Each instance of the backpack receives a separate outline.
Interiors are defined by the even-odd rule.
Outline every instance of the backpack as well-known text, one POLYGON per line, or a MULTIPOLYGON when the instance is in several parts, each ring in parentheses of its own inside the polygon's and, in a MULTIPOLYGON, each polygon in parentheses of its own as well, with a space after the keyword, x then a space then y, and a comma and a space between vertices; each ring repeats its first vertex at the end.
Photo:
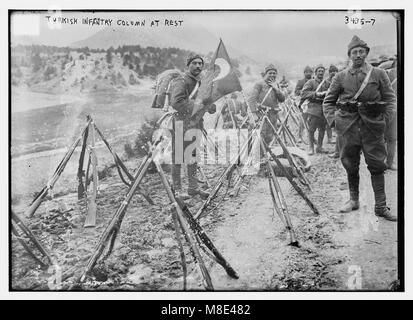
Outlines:
POLYGON ((154 99, 152 103, 152 108, 161 109, 168 111, 170 95, 170 91, 174 80, 183 75, 182 71, 175 69, 170 69, 158 74, 155 85, 155 94, 154 99))

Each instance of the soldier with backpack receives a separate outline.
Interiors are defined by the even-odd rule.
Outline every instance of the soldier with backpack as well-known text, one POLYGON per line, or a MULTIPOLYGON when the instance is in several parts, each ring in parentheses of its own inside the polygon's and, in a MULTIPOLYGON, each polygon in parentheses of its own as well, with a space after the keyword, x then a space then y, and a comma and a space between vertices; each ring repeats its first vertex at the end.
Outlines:
MULTIPOLYGON (((204 66, 204 61, 202 57, 198 55, 190 55, 187 59, 187 69, 185 73, 174 79, 170 87, 170 106, 174 109, 173 132, 174 132, 172 146, 172 179, 174 188, 178 195, 183 199, 193 196, 199 195, 204 199, 208 198, 209 193, 202 190, 198 187, 197 170, 197 164, 195 160, 196 154, 194 150, 189 157, 185 153, 185 149, 195 141, 199 141, 199 137, 195 136, 191 141, 185 141, 185 133, 191 129, 198 129, 191 132, 201 132, 203 125, 203 121, 202 117, 192 116, 195 104, 195 100, 200 84, 200 75, 204 66), (186 195, 182 190, 181 177, 181 163, 186 164, 188 177, 188 191, 186 195)), ((215 104, 211 104, 210 98, 206 98, 201 102, 205 106, 209 106, 208 112, 213 114, 216 110, 215 104)))

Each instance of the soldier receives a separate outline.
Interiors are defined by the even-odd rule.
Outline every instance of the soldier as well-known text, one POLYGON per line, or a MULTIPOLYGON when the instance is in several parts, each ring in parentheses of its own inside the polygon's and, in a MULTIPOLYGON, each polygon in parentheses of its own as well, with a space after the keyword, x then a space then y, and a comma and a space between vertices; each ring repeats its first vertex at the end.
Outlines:
MULTIPOLYGON (((191 117, 194 106, 197 90, 200 84, 199 77, 204 66, 204 61, 202 57, 198 55, 190 55, 187 59, 187 70, 183 76, 175 79, 171 89, 171 99, 170 104, 176 112, 173 124, 174 136, 172 148, 173 148, 173 154, 172 177, 174 188, 179 196, 184 199, 190 196, 200 195, 204 199, 208 198, 208 193, 198 188, 198 180, 196 176, 197 168, 197 162, 191 163, 184 157, 183 162, 187 164, 188 184, 188 195, 182 192, 181 179, 181 163, 175 163, 176 157, 176 153, 180 150, 184 151, 186 147, 194 141, 184 141, 185 132, 190 129, 203 129, 203 122, 202 118, 198 121, 194 122, 193 117, 191 117), (183 142, 183 146, 178 146, 174 138, 178 135, 182 135, 179 140, 183 142), (183 132, 174 132, 179 129, 177 121, 181 121, 183 132)), ((213 114, 215 105, 211 105, 210 97, 201 102, 205 105, 210 105, 208 112, 213 114)), ((192 155, 195 156, 194 152, 192 155)))
POLYGON ((325 133, 326 120, 323 114, 322 103, 329 85, 324 77, 325 69, 323 65, 318 65, 315 69, 315 77, 305 83, 301 93, 301 99, 304 100, 309 99, 307 114, 307 119, 309 134, 309 148, 308 155, 314 155, 314 133, 318 128, 318 136, 316 152, 321 153, 323 152, 322 145, 325 133))
MULTIPOLYGON (((300 97, 299 105, 298 106, 302 112, 301 106, 303 102, 301 98, 301 93, 304 86, 306 82, 312 79, 313 74, 313 70, 310 66, 306 66, 304 70, 304 78, 299 80, 298 81, 295 88, 294 92, 297 97, 300 97)), ((300 121, 299 131, 298 136, 299 134, 299 142, 301 142, 304 128, 304 126, 300 121)), ((303 116, 304 121, 307 121, 307 113, 303 112, 302 116, 303 116)))
POLYGON ((306 82, 310 80, 312 78, 313 72, 312 68, 308 66, 306 66, 304 70, 304 78, 297 81, 297 83, 294 92, 296 96, 301 97, 301 92, 306 82))
MULTIPOLYGON (((329 76, 327 80, 328 86, 329 87, 331 83, 332 79, 338 71, 338 68, 334 65, 330 65, 329 70, 329 76)), ((326 125, 326 129, 327 137, 328 141, 326 142, 329 144, 334 144, 332 136, 332 129, 330 126, 326 125)), ((337 150, 337 147, 336 148, 337 150)))
MULTIPOLYGON (((268 110, 267 114, 270 120, 274 127, 276 127, 278 119, 278 113, 280 110, 279 103, 284 102, 285 98, 276 81, 277 71, 274 65, 270 64, 264 70, 263 80, 255 84, 250 98, 251 111, 256 114, 260 110, 268 110)), ((265 123, 263 129, 264 141, 268 144, 271 142, 274 136, 272 128, 269 124, 265 123)))
MULTIPOLYGON (((385 136, 386 145, 387 151, 387 157, 386 161, 387 169, 392 170, 397 170, 397 168, 394 164, 394 159, 396 146, 397 136, 397 109, 395 114, 386 127, 385 136)), ((397 61, 394 59, 390 69, 387 70, 387 73, 391 82, 392 88, 397 95, 397 61)))
POLYGON ((237 93, 232 93, 229 100, 228 98, 222 108, 221 112, 223 119, 224 123, 223 127, 224 129, 229 128, 237 128, 241 119, 247 115, 247 110, 246 105, 237 99, 237 93))
POLYGON ((389 79, 385 71, 366 63, 366 58, 370 50, 367 44, 356 36, 354 36, 348 46, 348 55, 352 62, 352 66, 338 73, 333 79, 323 103, 323 111, 329 125, 335 126, 338 136, 341 161, 347 173, 350 198, 340 210, 340 212, 348 212, 359 209, 359 167, 361 150, 363 153, 367 167, 371 174, 371 181, 375 198, 375 215, 394 222, 398 219, 390 211, 386 204, 385 184, 384 177, 386 153, 384 134, 386 123, 390 121, 395 109, 396 98, 389 79))

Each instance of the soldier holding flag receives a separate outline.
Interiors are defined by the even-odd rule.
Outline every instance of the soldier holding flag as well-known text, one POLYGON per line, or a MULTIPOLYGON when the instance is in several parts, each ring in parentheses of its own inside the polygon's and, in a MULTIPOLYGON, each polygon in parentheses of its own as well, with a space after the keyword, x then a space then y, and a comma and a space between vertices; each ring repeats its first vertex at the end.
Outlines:
MULTIPOLYGON (((242 90, 240 83, 231 64, 229 56, 221 39, 218 47, 211 61, 209 68, 202 73, 204 66, 204 61, 202 57, 198 55, 190 55, 187 60, 187 70, 184 76, 177 79, 171 91, 171 107, 177 111, 176 120, 180 120, 183 125, 182 132, 178 132, 178 136, 185 137, 185 133, 191 129, 197 129, 198 134, 202 135, 203 123, 203 116, 205 112, 212 113, 216 113, 216 107, 213 103, 222 97, 233 92, 242 90)), ((181 168, 180 164, 175 161, 181 154, 181 152, 185 154, 185 149, 195 141, 201 141, 200 137, 196 136, 190 141, 176 140, 177 134, 173 140, 173 155, 172 178, 175 189, 180 190, 181 188, 180 172, 181 168), (184 141, 183 144, 181 150, 179 149, 180 145, 180 141, 184 141)), ((183 159, 187 165, 188 177, 188 196, 199 195, 204 199, 208 197, 208 193, 198 188, 198 181, 196 177, 197 165, 195 161, 196 153, 194 148, 191 159, 183 159)), ((177 129, 175 120, 174 127, 175 132, 177 129)))
MULTIPOLYGON (((172 177, 174 189, 181 198, 185 199, 198 194, 205 199, 208 197, 208 193, 198 188, 198 181, 196 176, 197 170, 197 163, 192 161, 194 159, 185 159, 184 152, 185 148, 190 145, 193 141, 184 141, 185 133, 190 129, 202 129, 202 117, 198 120, 193 119, 192 114, 195 107, 195 99, 197 95, 200 84, 200 75, 204 66, 204 61, 202 57, 198 55, 190 55, 187 59, 187 70, 183 76, 175 80, 171 90, 171 106, 176 112, 173 124, 174 138, 172 142, 173 155, 172 159, 173 163, 172 168, 172 177), (182 192, 181 177, 181 163, 180 159, 187 165, 188 181, 188 196, 182 192)), ((211 98, 206 98, 201 102, 210 108, 208 111, 212 113, 216 111, 211 106, 211 98)))

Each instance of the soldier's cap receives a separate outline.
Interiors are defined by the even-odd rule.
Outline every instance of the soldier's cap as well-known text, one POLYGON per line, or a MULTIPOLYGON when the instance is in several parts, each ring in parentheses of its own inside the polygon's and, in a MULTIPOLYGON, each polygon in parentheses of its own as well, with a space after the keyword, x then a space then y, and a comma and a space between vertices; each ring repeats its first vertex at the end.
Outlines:
POLYGON ((380 55, 379 58, 380 62, 384 62, 390 60, 389 56, 388 56, 384 54, 380 55))
POLYGON ((310 66, 306 66, 304 70, 304 73, 309 72, 313 72, 313 70, 310 66))
POLYGON ((275 66, 272 64, 270 64, 266 66, 264 70, 264 75, 271 70, 273 70, 277 72, 277 70, 275 66))
POLYGON ((204 60, 203 59, 200 55, 196 54, 190 54, 187 58, 186 65, 189 66, 189 65, 193 60, 197 59, 201 59, 203 64, 204 64, 204 60))
POLYGON ((393 68, 395 65, 394 61, 392 60, 386 60, 388 61, 381 62, 378 66, 378 67, 386 70, 389 69, 393 68))
POLYGON ((322 64, 318 64, 315 68, 315 72, 317 72, 317 70, 321 68, 325 70, 325 68, 322 64))
POLYGON ((373 66, 377 66, 382 62, 377 58, 373 58, 369 60, 369 63, 373 66))
POLYGON ((367 44, 367 43, 360 39, 358 36, 354 35, 348 46, 348 56, 350 56, 350 53, 352 49, 358 47, 362 47, 366 49, 367 50, 367 54, 369 53, 370 49, 367 44))
POLYGON ((332 65, 334 64, 330 65, 329 69, 329 73, 333 72, 335 72, 333 71, 338 72, 338 68, 334 65, 332 65))

